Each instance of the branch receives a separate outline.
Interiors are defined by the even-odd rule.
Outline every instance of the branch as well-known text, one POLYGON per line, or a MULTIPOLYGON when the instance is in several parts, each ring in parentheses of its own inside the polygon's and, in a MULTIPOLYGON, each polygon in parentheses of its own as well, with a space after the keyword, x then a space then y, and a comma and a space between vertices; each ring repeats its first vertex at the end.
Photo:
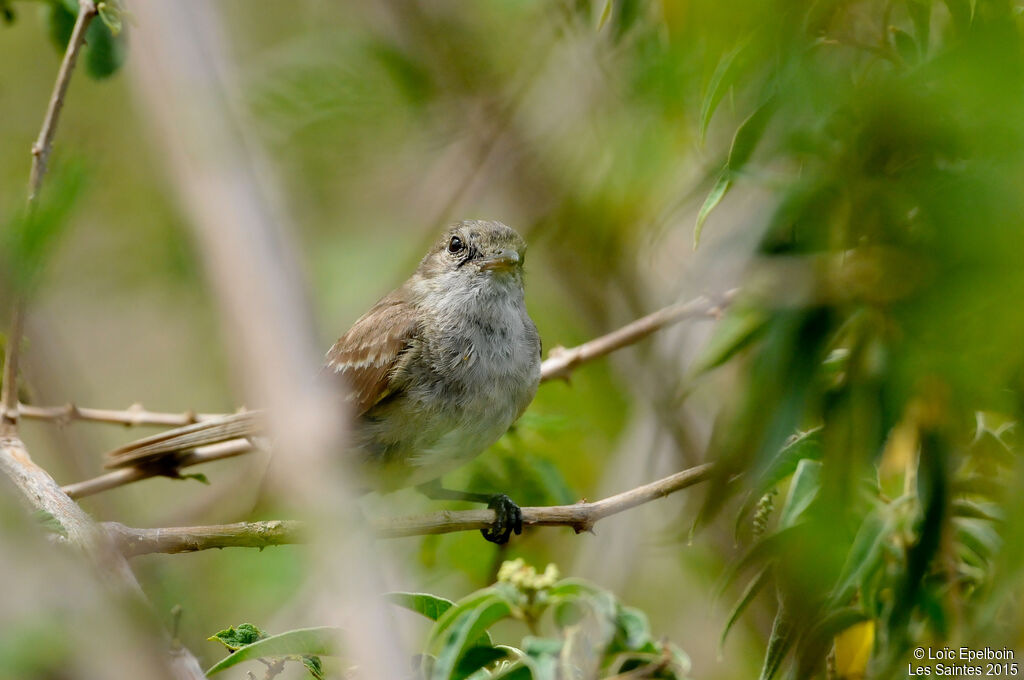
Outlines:
POLYGON ((18 295, 13 305, 11 317, 11 323, 6 341, 2 379, 2 394, 0 394, 0 434, 16 434, 19 411, 17 381, 20 349, 24 320, 24 302, 18 295))
POLYGON ((155 426, 178 427, 193 424, 202 421, 222 417, 227 414, 209 413, 197 413, 191 410, 180 412, 155 412, 146 410, 141 404, 136 403, 123 410, 80 407, 72 403, 61 406, 35 406, 19 403, 17 412, 23 418, 64 423, 76 421, 86 421, 129 426, 155 426))
MULTIPOLYGON (((303 524, 295 521, 265 521, 211 526, 147 529, 131 528, 118 523, 105 523, 104 527, 123 554, 129 557, 153 553, 177 553, 228 547, 246 547, 263 548, 269 546, 300 543, 304 541, 303 524)), ((709 479, 712 474, 712 465, 704 464, 674 474, 659 480, 595 502, 561 506, 522 507, 523 523, 527 526, 570 526, 577 532, 590 531, 599 520, 660 498, 709 479)), ((421 515, 375 519, 370 522, 371 529, 380 539, 483 529, 491 526, 496 516, 492 509, 460 511, 443 511, 421 515)))
POLYGON ((576 367, 639 341, 658 330, 688 318, 702 317, 719 318, 727 305, 736 296, 737 290, 731 290, 723 294, 717 301, 705 296, 700 296, 690 301, 667 306, 632 322, 612 332, 570 349, 554 346, 541 366, 542 381, 558 378, 567 378, 576 367))
POLYGON ((78 0, 79 11, 63 58, 39 135, 32 148, 33 162, 31 170, 29 200, 31 204, 36 198, 45 175, 60 114, 64 104, 65 97, 78 56, 84 41, 86 30, 98 11, 93 0, 78 0))
MULTIPOLYGON (((670 305, 632 322, 612 332, 572 348, 553 347, 541 368, 541 380, 546 381, 558 378, 565 378, 577 367, 639 341, 658 330, 686 319, 700 317, 718 318, 724 309, 735 296, 736 291, 729 291, 716 300, 702 296, 687 302, 670 305)), ((123 425, 127 427, 148 425, 177 427, 222 417, 227 414, 215 413, 197 413, 191 410, 180 412, 160 412, 148 411, 140 403, 123 410, 103 409, 80 407, 70 403, 63 406, 33 406, 19 403, 18 409, 21 417, 38 420, 63 422, 84 421, 123 425)))
MULTIPOLYGON (((97 11, 93 0, 79 0, 79 10, 57 77, 39 135, 31 150, 32 156, 28 201, 30 210, 34 205, 42 184, 65 97, 84 39, 85 33, 97 11)), ((17 382, 20 348, 24 322, 25 302, 22 294, 17 294, 13 305, 10 329, 7 339, 3 375, 2 393, 0 393, 0 426, 6 434, 15 432, 18 418, 17 382)))
MULTIPOLYGON (((57 484, 45 470, 34 463, 17 433, 18 418, 17 383, 19 352, 24 324, 25 297, 16 293, 3 370, 3 382, 0 406, 0 472, 13 483, 29 506, 54 518, 64 529, 68 543, 84 553, 91 561, 101 579, 116 592, 124 593, 139 603, 148 603, 125 558, 113 546, 108 536, 57 484)), ((79 0, 77 17, 56 80, 39 136, 33 146, 28 200, 29 210, 33 209, 42 184, 65 97, 89 25, 98 12, 93 0, 79 0)), ((185 648, 174 648, 169 664, 177 678, 204 678, 196 659, 185 648)))
POLYGON ((198 448, 181 456, 172 467, 168 466, 157 468, 135 467, 117 469, 94 478, 63 486, 61 490, 73 499, 77 499, 152 477, 161 476, 177 477, 181 469, 200 464, 233 457, 247 453, 254 448, 249 441, 244 439, 230 441, 198 448))

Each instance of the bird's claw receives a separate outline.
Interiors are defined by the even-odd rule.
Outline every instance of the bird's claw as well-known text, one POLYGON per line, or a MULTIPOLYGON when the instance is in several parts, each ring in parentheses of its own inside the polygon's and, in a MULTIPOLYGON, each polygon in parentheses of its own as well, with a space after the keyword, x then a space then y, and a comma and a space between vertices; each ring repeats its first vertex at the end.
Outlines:
POLYGON ((507 543, 512 533, 519 535, 522 531, 522 512, 519 506, 515 503, 505 494, 497 494, 490 499, 487 507, 495 511, 496 518, 492 526, 481 530, 483 537, 488 541, 498 544, 503 544, 507 543))

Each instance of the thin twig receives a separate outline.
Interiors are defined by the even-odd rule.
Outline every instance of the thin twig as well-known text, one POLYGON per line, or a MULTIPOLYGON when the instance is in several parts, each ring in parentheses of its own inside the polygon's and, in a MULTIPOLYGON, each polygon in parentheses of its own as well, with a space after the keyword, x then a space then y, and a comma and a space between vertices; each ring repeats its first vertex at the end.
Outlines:
POLYGON ((61 406, 38 406, 19 404, 17 409, 21 418, 68 423, 75 421, 84 421, 122 425, 126 427, 141 426, 154 426, 177 427, 225 416, 219 413, 197 413, 190 410, 182 412, 156 412, 147 410, 140 404, 136 403, 123 410, 80 407, 72 403, 61 406))
POLYGON ((32 148, 33 160, 30 179, 29 202, 35 201, 45 175, 53 141, 72 74, 89 25, 97 12, 94 0, 79 0, 79 10, 63 60, 60 68, 39 135, 32 148))
MULTIPOLYGON (((153 553, 177 553, 228 547, 263 547, 304 542, 303 524, 295 521, 265 521, 208 526, 146 529, 133 528, 117 523, 105 523, 109 536, 127 557, 153 553)), ((522 508, 524 526, 569 526, 577 532, 590 531, 599 520, 660 498, 709 479, 712 473, 711 464, 703 464, 636 488, 592 503, 582 502, 574 505, 529 507, 522 508)), ((493 509, 444 511, 420 515, 374 519, 370 523, 371 530, 382 539, 483 529, 492 525, 496 517, 493 509)))
MULTIPOLYGON (((701 296, 690 301, 665 307, 609 333, 572 348, 554 347, 541 367, 542 381, 566 377, 577 367, 641 340, 659 329, 689 318, 704 317, 717 318, 735 295, 735 291, 729 291, 717 299, 701 296)), ((35 406, 22 404, 18 406, 20 416, 29 419, 63 422, 84 421, 132 426, 162 426, 175 427, 223 417, 228 414, 218 413, 197 413, 190 410, 182 412, 160 412, 146 410, 140 403, 123 410, 88 408, 69 403, 62 406, 35 406)))
MULTIPOLYGON (((38 196, 46 170, 54 138, 67 91, 87 29, 97 11, 93 0, 79 0, 79 10, 54 86, 38 137, 31 149, 32 159, 28 199, 29 209, 33 208, 38 196)), ((11 322, 7 338, 3 377, 2 393, 0 397, 0 430, 9 435, 16 432, 18 415, 17 382, 19 359, 25 312, 25 301, 22 293, 17 293, 12 309, 11 322)))
POLYGON ((541 367, 542 381, 558 378, 565 378, 578 366, 635 343, 660 329, 688 318, 702 317, 719 318, 725 307, 736 296, 736 290, 730 290, 716 300, 705 296, 701 296, 687 302, 667 306, 632 322, 612 332, 570 349, 556 347, 552 349, 541 367))
POLYGON ((254 446, 247 440, 235 440, 198 448, 181 456, 173 466, 165 466, 161 468, 147 468, 133 467, 117 469, 94 478, 63 486, 62 490, 73 499, 78 499, 145 479, 158 476, 176 477, 181 469, 192 466, 242 455, 252 450, 254 446))
MULTIPOLYGON (((16 294, 3 371, 4 382, 0 403, 3 421, 0 425, 0 472, 14 484, 27 504, 53 518, 64 530, 67 542, 86 554, 95 567, 96 573, 114 590, 145 604, 146 599, 125 558, 112 546, 109 538, 75 502, 63 492, 47 472, 34 463, 17 433, 17 383, 19 352, 24 322, 25 300, 22 294, 16 294)), ((56 80, 39 136, 33 146, 28 202, 31 211, 41 188, 64 100, 86 32, 97 11, 93 0, 79 0, 78 14, 56 80)), ((170 663, 177 678, 205 678, 196 659, 185 648, 178 648, 171 653, 170 663)))
POLYGON ((11 323, 7 337, 6 348, 4 359, 2 393, 0 397, 0 435, 16 434, 19 411, 17 382, 19 361, 19 350, 23 333, 24 313, 25 308, 23 299, 18 295, 13 304, 11 318, 11 323))

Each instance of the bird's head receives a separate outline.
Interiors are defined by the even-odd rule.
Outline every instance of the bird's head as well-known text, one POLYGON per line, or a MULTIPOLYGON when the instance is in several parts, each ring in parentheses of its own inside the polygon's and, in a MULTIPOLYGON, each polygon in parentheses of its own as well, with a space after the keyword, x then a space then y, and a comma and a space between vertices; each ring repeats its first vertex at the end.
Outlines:
POLYGON ((521 285, 526 243, 516 231, 498 221, 467 220, 452 225, 432 248, 421 262, 418 273, 425 279, 460 280, 482 286, 487 280, 499 283, 516 283, 521 285))

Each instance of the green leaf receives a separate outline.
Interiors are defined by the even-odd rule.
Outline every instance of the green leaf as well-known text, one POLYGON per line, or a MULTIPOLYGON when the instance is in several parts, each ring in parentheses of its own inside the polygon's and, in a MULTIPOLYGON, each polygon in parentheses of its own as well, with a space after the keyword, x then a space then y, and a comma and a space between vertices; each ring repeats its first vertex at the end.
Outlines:
POLYGON ((221 642, 227 649, 234 651, 254 643, 269 636, 263 632, 254 624, 246 623, 242 623, 237 628, 233 627, 220 631, 209 638, 207 640, 221 642))
POLYGON ((96 7, 99 17, 109 30, 113 37, 117 37, 121 33, 122 27, 122 19, 120 7, 114 2, 99 2, 96 7))
POLYGON ((831 598, 833 605, 845 604, 850 601, 857 586, 863 582, 865 576, 871 573, 881 565, 885 541, 891 533, 892 523, 877 511, 873 511, 864 518, 851 546, 831 598))
POLYGON ((796 636, 795 628, 785 608, 781 606, 774 620, 761 671, 758 680, 771 680, 776 674, 793 643, 796 636))
POLYGON ((425 593, 399 592, 393 592, 385 595, 392 603, 420 614, 433 621, 437 621, 454 604, 451 600, 425 593))
POLYGON ((713 188, 706 198, 699 211, 696 222, 694 234, 694 250, 698 247, 705 222, 710 214, 721 201, 731 187, 732 181, 727 167, 720 174, 713 188))
POLYGON ((489 646, 474 646, 466 650, 459 662, 454 674, 452 677, 457 680, 464 680, 485 667, 507 657, 509 653, 505 649, 489 646))
POLYGON ((96 79, 104 79, 115 73, 123 64, 126 52, 123 33, 115 37, 110 28, 103 22, 93 21, 87 30, 86 35, 87 48, 85 52, 86 69, 90 76, 96 79))
POLYGON ((724 646, 728 635, 731 629, 742 613, 753 600, 766 582, 769 571, 769 567, 763 567, 747 585, 737 603, 733 608, 721 634, 719 643, 720 651, 724 646))
POLYGON ((319 656, 304 656, 301 660, 302 664, 309 672, 312 677, 316 680, 325 680, 325 676, 323 671, 322 662, 319 656))
POLYGON ((748 162, 774 113, 776 102, 774 97, 770 97, 760 105, 742 122, 735 132, 730 149, 726 165, 728 172, 733 173, 740 171, 748 162))
POLYGON ((706 138, 706 132, 711 119, 721 100, 735 81, 739 71, 736 67, 737 59, 748 43, 744 41, 724 56, 719 62, 709 82, 702 104, 699 126, 699 137, 702 145, 706 138))
POLYGON ((792 541, 798 538, 797 527, 788 527, 767 536, 753 545, 742 558, 730 567, 725 573, 717 590, 720 596, 750 565, 761 563, 766 564, 775 560, 776 556, 790 549, 792 541))
POLYGON ((621 636, 624 647, 630 650, 637 650, 646 644, 651 640, 650 629, 646 614, 642 611, 634 608, 622 606, 619 610, 616 619, 616 627, 621 636))
POLYGON ((912 37, 906 32, 896 28, 891 28, 892 43, 903 60, 908 63, 915 63, 918 58, 917 45, 912 37))
POLYGON ((819 460, 824 456, 820 436, 821 428, 819 427, 798 434, 789 440, 772 459, 758 478, 750 496, 737 515, 735 531, 736 536, 740 536, 740 528, 761 497, 794 473, 799 462, 804 459, 819 460))
POLYGON ((333 655, 334 641, 339 633, 338 629, 330 627, 318 627, 315 628, 298 629, 260 639, 239 649, 210 668, 205 672, 209 676, 236 665, 245 661, 254 660, 265 657, 327 655, 333 655))
POLYGON ((471 608, 454 607, 449 611, 458 613, 442 638, 432 640, 431 646, 435 648, 440 644, 438 653, 430 675, 431 680, 453 680, 458 677, 456 671, 460 660, 472 641, 479 639, 492 624, 511 615, 511 608, 508 601, 496 594, 492 595, 471 608))
POLYGON ((907 6, 908 12, 914 25, 916 37, 921 55, 926 55, 928 50, 930 38, 931 8, 931 0, 907 0, 907 6))
POLYGON ((954 516, 968 518, 986 520, 995 522, 999 522, 1005 519, 1003 511, 997 505, 990 503, 980 503, 964 499, 960 499, 952 501, 952 512, 954 516))
MULTIPOLYGON (((460 600, 440 615, 431 633, 431 640, 439 640, 446 636, 448 630, 463 612, 481 606, 494 598, 503 599, 511 605, 517 592, 514 587, 503 584, 493 586, 479 590, 460 600)), ((473 643, 487 646, 492 644, 489 635, 484 632, 482 640, 473 643)))
POLYGON ((76 20, 76 8, 69 8, 61 2, 50 3, 46 16, 48 34, 52 44, 59 53, 64 54, 76 20))
POLYGON ((724 364, 742 350, 750 345, 760 334, 766 326, 767 318, 764 310, 751 306, 734 306, 727 315, 718 323, 712 336, 694 363, 692 370, 698 374, 703 373, 724 364))
POLYGON ((820 488, 820 482, 821 462, 803 458, 799 462, 785 502, 780 513, 779 526, 785 528, 793 526, 814 500, 820 488))
POLYGON ((202 484, 206 485, 210 485, 210 482, 207 476, 203 473, 190 473, 188 474, 179 474, 177 479, 184 480, 194 480, 202 484))
POLYGON ((0 232, 0 285, 6 284, 27 293, 37 284, 49 256, 69 222, 69 217, 74 204, 81 194, 85 184, 85 172, 80 164, 66 164, 52 168, 50 180, 33 205, 25 208, 11 220, 8 226, 0 232))

